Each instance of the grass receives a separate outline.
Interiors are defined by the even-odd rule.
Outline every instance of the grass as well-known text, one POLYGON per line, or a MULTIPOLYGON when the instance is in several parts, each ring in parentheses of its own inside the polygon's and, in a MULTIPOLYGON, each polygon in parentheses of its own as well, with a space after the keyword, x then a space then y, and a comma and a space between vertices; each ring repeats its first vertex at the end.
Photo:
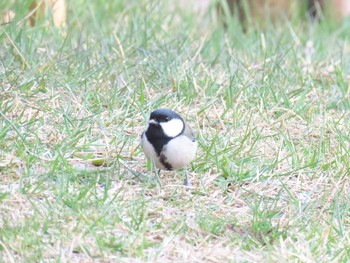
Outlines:
POLYGON ((76 1, 68 3, 69 24, 62 32, 52 26, 49 18, 30 28, 22 19, 26 14, 29 2, 20 5, 10 1, 0 3, 1 9, 13 9, 16 13, 15 22, 0 27, 0 261, 9 262, 70 261, 167 262, 230 262, 289 261, 312 262, 346 262, 350 260, 349 127, 349 88, 350 70, 349 19, 338 24, 327 19, 313 24, 306 19, 298 18, 274 26, 267 23, 264 31, 258 31, 251 27, 244 33, 236 20, 230 21, 227 30, 215 21, 213 8, 202 15, 194 15, 193 11, 157 1, 76 1), (191 166, 192 192, 187 192, 182 185, 181 172, 161 174, 162 188, 153 180, 138 142, 150 112, 159 107, 166 107, 176 110, 197 130, 199 146, 197 157, 191 166))

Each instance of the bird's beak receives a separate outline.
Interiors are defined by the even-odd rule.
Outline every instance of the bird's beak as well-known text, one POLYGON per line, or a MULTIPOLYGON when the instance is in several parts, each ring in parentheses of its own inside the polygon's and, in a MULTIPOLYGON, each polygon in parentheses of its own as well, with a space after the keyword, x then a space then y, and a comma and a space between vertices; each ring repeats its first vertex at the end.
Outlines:
POLYGON ((156 120, 152 119, 150 119, 148 123, 148 124, 152 125, 159 126, 159 124, 156 120))

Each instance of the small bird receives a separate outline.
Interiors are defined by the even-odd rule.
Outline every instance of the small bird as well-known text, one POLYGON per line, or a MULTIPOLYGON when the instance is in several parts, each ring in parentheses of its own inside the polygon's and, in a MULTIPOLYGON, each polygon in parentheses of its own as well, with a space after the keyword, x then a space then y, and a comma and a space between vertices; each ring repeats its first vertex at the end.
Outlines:
MULTIPOLYGON (((141 145, 148 160, 152 161, 159 170, 176 170, 184 168, 195 158, 197 148, 197 144, 194 131, 190 128, 178 114, 169 109, 162 108, 156 110, 151 113, 146 130, 141 136, 141 145)), ((190 185, 188 175, 186 169, 186 175, 185 184, 188 188, 190 185)))

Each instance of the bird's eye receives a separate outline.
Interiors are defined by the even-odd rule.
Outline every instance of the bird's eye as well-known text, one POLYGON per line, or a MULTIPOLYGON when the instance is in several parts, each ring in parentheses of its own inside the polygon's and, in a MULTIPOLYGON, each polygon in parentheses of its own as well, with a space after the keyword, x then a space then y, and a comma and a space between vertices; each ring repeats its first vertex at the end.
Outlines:
POLYGON ((170 118, 169 117, 165 117, 165 120, 166 122, 170 120, 170 118))

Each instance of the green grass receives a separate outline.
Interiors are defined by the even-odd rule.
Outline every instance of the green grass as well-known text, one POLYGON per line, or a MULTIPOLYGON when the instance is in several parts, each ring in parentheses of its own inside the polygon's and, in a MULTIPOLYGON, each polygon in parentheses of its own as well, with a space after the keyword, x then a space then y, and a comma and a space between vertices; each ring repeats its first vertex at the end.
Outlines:
POLYGON ((350 201, 349 174, 350 118, 349 114, 350 48, 349 19, 339 24, 329 20, 312 23, 300 18, 282 22, 275 26, 267 23, 264 32, 250 28, 244 33, 236 20, 230 21, 226 29, 216 22, 214 8, 201 15, 162 1, 76 1, 68 2, 69 25, 63 30, 56 29, 47 18, 31 28, 21 19, 27 14, 28 0, 22 6, 13 1, 1 2, 1 10, 12 9, 17 13, 14 23, 0 26, 0 261, 9 262, 70 261, 158 262, 241 261, 346 262, 350 260, 350 201), (182 185, 182 172, 161 174, 162 188, 153 179, 154 173, 148 167, 138 142, 150 112, 159 107, 168 107, 180 113, 198 132, 199 151, 191 167, 192 192, 187 192, 182 185))

